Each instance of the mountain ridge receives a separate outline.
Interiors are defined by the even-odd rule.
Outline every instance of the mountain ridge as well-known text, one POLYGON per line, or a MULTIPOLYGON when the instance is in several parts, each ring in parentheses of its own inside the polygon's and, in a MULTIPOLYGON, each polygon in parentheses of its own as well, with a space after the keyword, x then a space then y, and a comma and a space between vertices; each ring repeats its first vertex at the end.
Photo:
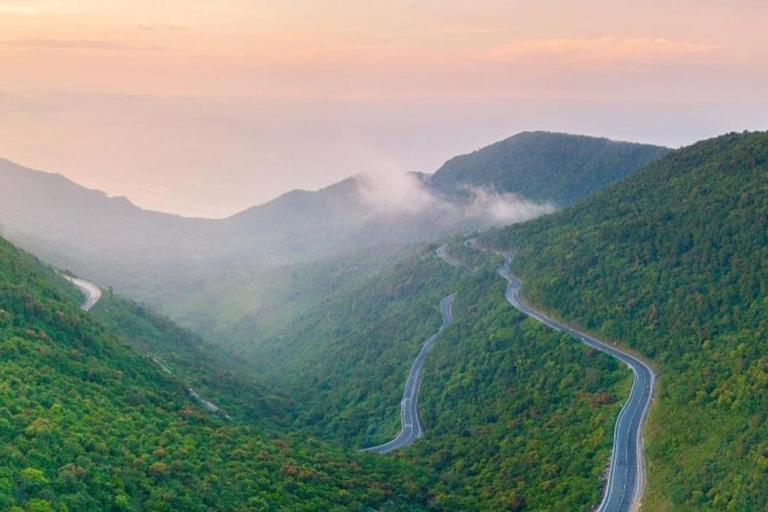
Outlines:
POLYGON ((768 132, 729 133, 675 151, 646 168, 567 209, 523 225, 495 230, 483 236, 486 243, 516 250, 515 270, 525 279, 526 299, 611 340, 622 341, 653 361, 660 371, 659 392, 649 418, 647 446, 649 477, 644 506, 654 510, 760 510, 768 506, 766 481, 752 462, 768 449, 768 426, 763 412, 768 409, 767 367, 768 284, 768 132))

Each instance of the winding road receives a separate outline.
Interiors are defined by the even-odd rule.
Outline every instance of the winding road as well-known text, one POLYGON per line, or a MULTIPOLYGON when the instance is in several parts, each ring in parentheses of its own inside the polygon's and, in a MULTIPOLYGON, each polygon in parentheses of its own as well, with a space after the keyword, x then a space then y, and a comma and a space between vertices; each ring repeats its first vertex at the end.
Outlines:
POLYGON ((455 295, 448 295, 441 300, 440 306, 443 322, 439 330, 424 343, 420 352, 412 364, 406 383, 401 404, 401 431, 393 440, 381 445, 365 449, 365 451, 381 454, 385 454, 410 445, 423 435, 424 429, 418 413, 418 393, 421 381, 421 375, 425 359, 441 332, 453 321, 452 310, 455 295))
POLYGON ((441 245, 436 251, 436 255, 451 265, 457 267, 464 266, 461 262, 450 255, 447 251, 448 244, 441 245))
POLYGON ((613 448, 607 483, 603 498, 596 512, 627 512, 639 509, 642 495, 645 485, 645 474, 643 444, 643 428, 652 399, 656 375, 651 367, 636 357, 613 346, 549 318, 544 314, 526 305, 520 297, 520 283, 511 273, 510 266, 513 258, 510 253, 494 251, 504 257, 504 265, 498 269, 498 273, 509 283, 506 293, 506 297, 510 304, 525 314, 552 328, 569 334, 578 340, 625 363, 634 372, 634 382, 629 397, 620 411, 615 427, 613 448))
MULTIPOLYGON (((102 298, 102 290, 94 284, 88 281, 70 276, 64 275, 63 277, 76 286, 84 294, 84 302, 81 304, 80 309, 87 312, 102 298)), ((224 412, 217 406, 208 400, 191 388, 186 388, 187 393, 194 399, 200 403, 207 411, 221 416, 228 420, 232 421, 232 418, 224 412)), ((146 354, 167 373, 172 375, 173 373, 159 360, 154 355, 146 354)))
MULTIPOLYGON (((504 257, 504 263, 497 271, 509 284, 505 295, 511 305, 523 313, 556 330, 567 333, 580 341, 625 363, 634 372, 634 382, 628 399, 619 413, 614 432, 614 441, 607 483, 603 498, 596 512, 630 512, 638 509, 645 485, 645 474, 642 431, 652 399, 656 375, 651 367, 636 357, 596 338, 551 319, 544 314, 528 306, 520 297, 520 282, 510 272, 512 257, 511 253, 494 251, 504 257)), ((384 454, 410 445, 423 435, 424 429, 418 413, 418 394, 424 362, 439 335, 453 321, 452 308, 455 296, 449 295, 441 300, 440 306, 443 322, 439 330, 427 340, 410 368, 401 403, 401 431, 395 438, 387 443, 363 450, 375 453, 384 454)), ((82 279, 64 276, 84 294, 85 299, 80 308, 87 312, 101 299, 102 291, 98 286, 82 279)), ((453 266, 457 266, 461 263, 448 255, 444 244, 437 251, 437 255, 453 266)), ((475 243, 469 242, 471 246, 486 250, 475 243)))
POLYGON ((81 279, 69 276, 63 276, 69 281, 77 287, 83 294, 85 298, 84 302, 81 304, 80 308, 84 311, 88 311, 102 298, 102 292, 100 288, 91 282, 81 279))

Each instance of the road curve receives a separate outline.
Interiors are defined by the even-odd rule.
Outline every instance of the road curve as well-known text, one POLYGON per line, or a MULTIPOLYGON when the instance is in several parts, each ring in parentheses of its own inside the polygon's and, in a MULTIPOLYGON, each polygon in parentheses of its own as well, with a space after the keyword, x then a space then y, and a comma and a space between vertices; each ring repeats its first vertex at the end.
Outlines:
POLYGON ((443 322, 439 330, 424 343, 420 352, 412 364, 406 383, 401 404, 401 429, 399 433, 393 440, 381 445, 364 449, 366 451, 380 454, 384 454, 410 445, 423 435, 424 429, 418 413, 418 393, 421 381, 421 374, 425 359, 441 332, 453 321, 452 308, 455 296, 453 294, 442 298, 440 305, 443 322))
MULTIPOLYGON (((78 288, 86 298, 80 306, 81 310, 88 312, 102 297, 102 292, 100 288, 94 284, 86 280, 65 275, 64 277, 78 288)), ((231 421, 231 417, 225 413, 213 403, 208 400, 191 388, 187 388, 187 393, 204 407, 208 411, 231 421)), ((167 374, 172 374, 171 370, 166 367, 162 362, 152 355, 147 355, 164 370, 167 374)))
POLYGON ((449 264, 453 266, 458 267, 463 266, 462 263, 450 255, 447 251, 448 244, 443 244, 445 245, 440 246, 436 251, 437 256, 439 257, 449 264))
POLYGON ((69 276, 63 276, 69 281, 77 287, 84 295, 85 299, 80 308, 84 311, 89 311, 101 299, 102 293, 101 289, 93 283, 82 279, 69 276))
POLYGON ((652 399, 656 375, 653 369, 644 362, 628 353, 577 330, 555 321, 526 305, 520 297, 520 283, 511 273, 512 254, 498 251, 504 258, 504 265, 498 269, 498 273, 509 283, 506 293, 506 297, 510 304, 525 314, 556 330, 568 333, 576 339, 625 363, 634 372, 634 382, 629 397, 619 413, 615 427, 613 448, 607 482, 602 501, 596 512, 628 512, 638 509, 645 485, 645 475, 643 441, 643 428, 652 399))

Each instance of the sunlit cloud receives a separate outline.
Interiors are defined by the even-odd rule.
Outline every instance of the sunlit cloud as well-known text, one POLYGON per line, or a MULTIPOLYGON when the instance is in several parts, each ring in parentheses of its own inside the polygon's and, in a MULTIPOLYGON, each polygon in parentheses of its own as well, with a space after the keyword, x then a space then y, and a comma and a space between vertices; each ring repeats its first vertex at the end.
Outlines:
POLYGON ((478 55, 483 59, 497 61, 523 61, 547 58, 560 58, 582 62, 607 63, 625 61, 650 60, 671 57, 709 54, 723 48, 723 46, 674 41, 664 38, 631 38, 601 37, 599 38, 553 39, 530 40, 496 46, 478 55))
POLYGON ((158 46, 130 44, 105 40, 70 40, 48 39, 18 39, 2 41, 1 45, 24 48, 51 49, 71 49, 94 50, 118 50, 122 51, 129 50, 151 51, 162 50, 163 48, 158 46))
POLYGON ((42 13, 42 9, 36 6, 23 5, 0 3, 0 14, 30 15, 38 15, 42 13))
POLYGON ((152 32, 159 31, 187 31, 191 28, 187 26, 177 25, 155 25, 143 24, 139 24, 135 26, 139 30, 152 32))
MULTIPOLYGON (((540 129, 586 133, 677 145, 724 131, 764 128, 768 115, 768 38, 765 2, 679 1, 648 0, 644 2, 493 0, 434 0, 389 2, 250 0, 133 0, 129 3, 98 0, 0 0, 0 91, 0 156, 45 169, 65 172, 87 185, 130 197, 146 207, 218 216, 264 201, 292 187, 319 188, 335 180, 376 168, 378 159, 393 162, 380 172, 434 171, 447 157, 523 130, 540 129), (222 174, 213 190, 198 181, 213 169, 222 174), (153 175, 169 193, 141 189, 153 175)), ((394 207, 404 209, 433 200, 396 181, 394 207)), ((475 203, 495 217, 511 217, 496 196, 477 193, 475 203)))

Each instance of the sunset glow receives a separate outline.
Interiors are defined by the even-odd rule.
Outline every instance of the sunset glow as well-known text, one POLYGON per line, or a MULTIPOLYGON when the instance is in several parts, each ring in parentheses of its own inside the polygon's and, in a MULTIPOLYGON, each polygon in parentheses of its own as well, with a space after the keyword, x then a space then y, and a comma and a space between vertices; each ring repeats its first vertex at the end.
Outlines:
POLYGON ((388 169, 433 171, 445 158, 527 129, 570 131, 675 145, 725 131, 760 128, 768 109, 768 7, 761 1, 684 0, 637 2, 500 0, 407 2, 303 1, 192 1, 0 0, 0 156, 29 166, 64 174, 83 184, 129 197, 142 206, 187 214, 221 216, 271 198, 293 187, 315 188, 356 172, 388 169))

